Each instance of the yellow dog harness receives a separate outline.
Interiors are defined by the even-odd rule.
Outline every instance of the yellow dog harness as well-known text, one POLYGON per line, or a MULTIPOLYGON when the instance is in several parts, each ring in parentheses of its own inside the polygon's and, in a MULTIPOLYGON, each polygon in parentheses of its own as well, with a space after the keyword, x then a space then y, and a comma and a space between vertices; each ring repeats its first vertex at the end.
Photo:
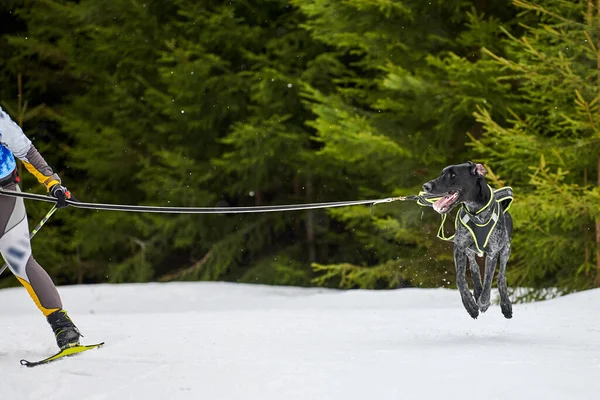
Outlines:
MULTIPOLYGON (((505 187, 494 190, 488 185, 491 194, 490 199, 484 207, 475 213, 471 212, 466 205, 463 204, 456 215, 454 226, 456 232, 459 223, 469 231, 474 240, 477 251, 480 256, 483 254, 487 247, 489 239, 498 222, 500 216, 508 211, 512 204, 513 200, 513 191, 511 187, 505 187), (483 223, 476 223, 473 217, 480 214, 490 207, 494 208, 488 220, 483 223)), ((455 233, 450 235, 446 233, 447 218, 447 214, 443 214, 441 224, 436 237, 448 241, 454 241, 455 233)), ((435 202, 444 196, 438 197, 419 197, 417 203, 422 206, 427 206, 431 207, 435 202)))

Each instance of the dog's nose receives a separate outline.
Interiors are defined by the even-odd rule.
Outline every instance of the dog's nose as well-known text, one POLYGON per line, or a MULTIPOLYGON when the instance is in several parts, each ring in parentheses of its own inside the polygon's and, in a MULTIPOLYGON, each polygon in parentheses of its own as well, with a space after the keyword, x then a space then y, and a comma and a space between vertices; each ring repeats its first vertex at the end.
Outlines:
POLYGON ((428 182, 424 184, 423 185, 422 187, 425 192, 430 192, 432 190, 432 186, 434 186, 430 183, 432 182, 428 182))

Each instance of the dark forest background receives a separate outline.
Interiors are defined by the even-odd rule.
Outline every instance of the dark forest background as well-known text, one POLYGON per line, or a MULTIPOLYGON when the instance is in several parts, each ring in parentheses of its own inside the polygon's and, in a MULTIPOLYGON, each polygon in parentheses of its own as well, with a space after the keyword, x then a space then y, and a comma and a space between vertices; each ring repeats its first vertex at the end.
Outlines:
MULTIPOLYGON (((527 288, 524 299, 537 298, 556 288, 561 293, 600 286, 600 30, 600 1, 384 0, 259 0, 255 1, 139 0, 4 0, 0 2, 0 104, 21 126, 78 199, 90 202, 182 206, 248 206, 369 199, 418 193, 422 183, 438 175, 445 165, 472 160, 486 164, 492 186, 511 185, 514 190, 515 237, 508 275, 510 286, 527 288)), ((414 203, 395 203, 324 210, 238 215, 158 215, 67 209, 57 212, 34 240, 34 255, 59 284, 185 280, 217 280, 269 284, 355 288, 454 287, 451 244, 435 239, 440 216, 414 203)), ((48 204, 27 202, 31 226, 47 212, 48 204)), ((41 194, 44 188, 24 171, 24 190, 41 194)), ((17 281, 5 274, 0 285, 14 285, 17 281)))

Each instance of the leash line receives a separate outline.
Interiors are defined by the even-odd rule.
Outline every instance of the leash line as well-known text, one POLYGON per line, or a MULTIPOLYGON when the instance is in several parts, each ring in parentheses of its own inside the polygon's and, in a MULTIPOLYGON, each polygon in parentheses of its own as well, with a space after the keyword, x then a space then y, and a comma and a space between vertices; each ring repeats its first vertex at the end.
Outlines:
MULTIPOLYGON (((67 204, 76 208, 99 210, 106 210, 130 212, 141 212, 175 214, 231 214, 290 211, 342 207, 368 204, 372 206, 378 204, 387 203, 396 201, 417 200, 423 196, 400 196, 382 199, 315 203, 284 205, 262 206, 236 207, 173 207, 113 204, 78 202, 80 201, 66 200, 67 204)), ((12 191, 0 189, 0 195, 4 195, 38 201, 56 203, 57 200, 53 197, 45 195, 36 194, 12 191)))
MULTIPOLYGON (((89 203, 70 200, 65 201, 71 206, 82 209, 105 210, 135 212, 166 213, 171 214, 230 214, 289 211, 342 207, 369 204, 371 209, 376 204, 388 203, 398 201, 414 200, 416 201, 436 196, 426 195, 419 195, 417 196, 403 196, 384 198, 385 199, 314 203, 289 205, 238 207, 177 207, 143 206, 96 203, 89 203)), ((6 190, 0 188, 0 195, 15 197, 31 200, 53 203, 54 205, 51 209, 42 219, 30 234, 30 240, 34 236, 54 213, 57 209, 57 199, 51 196, 21 192, 6 190)), ((0 269, 0 275, 5 271, 8 265, 4 264, 0 269)))

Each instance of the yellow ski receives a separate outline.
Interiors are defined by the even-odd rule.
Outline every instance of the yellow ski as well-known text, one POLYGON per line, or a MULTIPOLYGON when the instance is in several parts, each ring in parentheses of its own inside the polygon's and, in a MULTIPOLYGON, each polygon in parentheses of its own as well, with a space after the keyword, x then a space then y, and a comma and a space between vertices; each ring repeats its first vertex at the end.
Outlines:
POLYGON ((25 360, 20 360, 21 365, 28 367, 33 367, 41 365, 50 363, 61 359, 67 357, 73 356, 89 350, 101 347, 105 343, 103 342, 91 345, 78 345, 71 347, 65 349, 60 351, 56 354, 45 359, 38 361, 33 362, 25 360))

